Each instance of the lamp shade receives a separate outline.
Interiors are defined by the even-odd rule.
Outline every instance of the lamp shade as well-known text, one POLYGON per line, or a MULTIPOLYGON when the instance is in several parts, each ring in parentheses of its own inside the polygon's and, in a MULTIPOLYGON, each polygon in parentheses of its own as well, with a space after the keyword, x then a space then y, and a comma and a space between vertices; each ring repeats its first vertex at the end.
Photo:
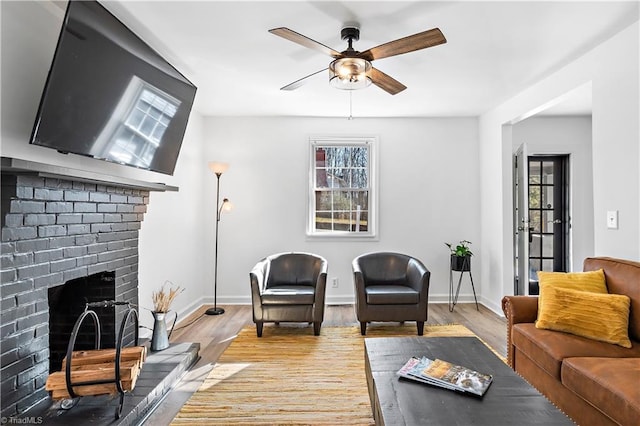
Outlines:
POLYGON ((229 164, 228 163, 220 162, 210 162, 209 161, 208 166, 211 171, 216 174, 221 174, 225 173, 228 169, 229 168, 229 164))
POLYGON ((228 198, 224 198, 222 204, 220 208, 220 212, 228 212, 232 210, 233 209, 233 205, 229 200, 228 198))
POLYGON ((335 88, 346 90, 355 90, 368 87, 371 83, 371 79, 369 75, 372 67, 370 62, 361 58, 345 57, 332 61, 329 67, 330 83, 335 88))

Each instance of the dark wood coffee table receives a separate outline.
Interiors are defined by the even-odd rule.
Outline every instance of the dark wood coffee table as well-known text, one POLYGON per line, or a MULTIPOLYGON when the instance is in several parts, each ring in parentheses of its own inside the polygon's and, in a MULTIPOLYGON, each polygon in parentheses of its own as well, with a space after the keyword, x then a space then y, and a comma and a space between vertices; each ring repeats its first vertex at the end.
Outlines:
POLYGON ((366 376, 373 413, 376 425, 532 425, 569 425, 573 422, 494 354, 488 347, 475 337, 382 337, 365 339, 365 352, 366 376), (438 358, 494 376, 493 382, 482 398, 423 384, 400 378, 396 373, 411 356, 426 356, 432 359, 438 358))

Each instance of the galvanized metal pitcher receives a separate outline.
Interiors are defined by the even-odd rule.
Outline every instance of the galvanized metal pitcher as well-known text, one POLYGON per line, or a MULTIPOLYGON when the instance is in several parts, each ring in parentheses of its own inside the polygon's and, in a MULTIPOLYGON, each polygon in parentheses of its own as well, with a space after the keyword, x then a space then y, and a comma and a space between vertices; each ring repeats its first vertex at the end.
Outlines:
POLYGON ((175 326, 177 319, 177 313, 175 313, 175 317, 170 331, 167 330, 166 318, 167 312, 160 312, 150 311, 154 317, 154 323, 153 332, 151 340, 151 351, 160 351, 165 349, 169 347, 169 338, 175 326))

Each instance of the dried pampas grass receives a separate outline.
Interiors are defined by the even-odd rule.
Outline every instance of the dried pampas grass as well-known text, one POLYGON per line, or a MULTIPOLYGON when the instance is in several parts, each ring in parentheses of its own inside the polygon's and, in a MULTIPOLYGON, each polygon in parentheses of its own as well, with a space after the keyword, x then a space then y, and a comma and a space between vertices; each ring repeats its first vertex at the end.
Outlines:
POLYGON ((165 290, 165 286, 167 283, 164 284, 159 292, 152 292, 152 298, 154 306, 154 312, 168 312, 171 304, 177 295, 184 290, 179 285, 175 289, 170 287, 167 293, 165 290))

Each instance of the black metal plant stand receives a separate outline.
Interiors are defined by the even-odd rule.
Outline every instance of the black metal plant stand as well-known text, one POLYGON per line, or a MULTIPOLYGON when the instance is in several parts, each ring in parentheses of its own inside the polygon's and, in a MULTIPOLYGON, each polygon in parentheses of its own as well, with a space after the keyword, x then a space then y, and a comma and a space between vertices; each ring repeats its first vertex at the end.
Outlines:
POLYGON ((91 302, 85 304, 85 309, 76 322, 74 326, 68 346, 66 355, 65 376, 67 390, 72 399, 80 397, 74 391, 73 387, 114 383, 119 394, 119 403, 116 409, 115 418, 119 420, 122 410, 124 399, 125 391, 122 386, 120 374, 121 353, 124 333, 125 328, 130 318, 133 318, 135 330, 135 346, 138 346, 138 314, 136 310, 132 308, 130 302, 120 302, 112 300, 107 300, 99 302, 91 302), (117 341, 115 359, 115 377, 111 379, 77 382, 72 382, 71 378, 72 366, 72 355, 79 330, 84 320, 89 316, 93 321, 95 332, 95 350, 100 349, 101 332, 100 331, 100 322, 97 313, 89 308, 105 308, 114 307, 118 305, 127 305, 127 310, 121 322, 117 341))
POLYGON ((455 271, 460 273, 458 280, 457 286, 454 297, 454 290, 453 292, 454 284, 454 279, 453 275, 454 270, 453 266, 453 262, 451 262, 450 267, 450 274, 449 297, 449 311, 452 313, 458 300, 461 285, 463 276, 465 272, 468 272, 473 292, 476 308, 479 312, 479 309, 477 299, 470 266, 470 257, 465 257, 460 271, 455 271))

